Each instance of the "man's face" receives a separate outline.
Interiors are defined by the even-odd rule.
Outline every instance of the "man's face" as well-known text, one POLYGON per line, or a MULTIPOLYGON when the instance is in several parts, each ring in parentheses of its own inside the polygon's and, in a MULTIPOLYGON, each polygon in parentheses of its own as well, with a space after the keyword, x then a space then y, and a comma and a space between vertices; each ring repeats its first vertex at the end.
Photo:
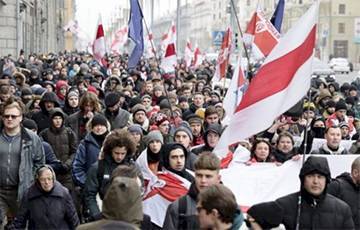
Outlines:
POLYGON ((47 112, 48 110, 48 112, 54 108, 55 107, 55 103, 54 102, 46 101, 45 100, 44 105, 47 112))
POLYGON ((183 96, 187 97, 188 98, 192 97, 191 96, 191 90, 189 89, 185 89, 187 90, 183 90, 183 96))
POLYGON ((183 101, 179 103, 179 107, 182 109, 184 109, 184 110, 189 108, 189 103, 187 101, 183 101))
POLYGON ((341 129, 341 134, 343 138, 347 137, 349 134, 349 127, 347 126, 342 126, 341 129))
POLYGON ((218 171, 216 170, 200 169, 202 170, 196 170, 195 173, 195 184, 198 190, 201 191, 206 188, 212 185, 219 184, 220 182, 220 176, 218 171))
POLYGON ((16 108, 8 108, 10 109, 5 109, 4 113, 2 117, 3 123, 5 127, 5 128, 10 129, 18 128, 19 127, 22 120, 22 116, 20 111, 16 108))
POLYGON ((200 123, 191 123, 190 125, 192 132, 193 136, 194 136, 198 137, 201 133, 201 129, 202 127, 200 123))
POLYGON ((51 173, 50 169, 45 169, 39 177, 39 181, 42 189, 46 192, 50 192, 54 185, 54 178, 52 172, 51 173))
POLYGON ((60 116, 55 116, 52 118, 53 126, 56 128, 61 128, 63 123, 63 118, 60 116))
POLYGON ((177 171, 180 171, 184 169, 185 165, 185 155, 183 151, 183 150, 178 148, 171 151, 169 155, 169 164, 171 168, 177 171))
POLYGON ((149 98, 144 98, 142 101, 142 105, 144 105, 146 109, 150 108, 151 104, 151 99, 149 98))
POLYGON ((161 150, 162 144, 159 140, 154 140, 150 142, 149 145, 150 150, 154 153, 157 153, 161 150))
POLYGON ((215 124, 219 122, 219 117, 217 113, 213 113, 215 114, 208 115, 205 119, 205 121, 209 124, 215 124))
POLYGON ((318 196, 322 194, 325 188, 326 184, 326 177, 323 175, 316 173, 311 173, 313 174, 306 175, 304 179, 304 187, 306 190, 306 191, 315 196, 318 196))
POLYGON ((337 111, 335 111, 336 117, 340 120, 344 120, 346 114, 346 110, 345 109, 341 109, 337 111))
POLYGON ((174 138, 176 143, 178 143, 182 144, 185 148, 188 148, 190 144, 190 140, 191 141, 189 136, 187 135, 185 131, 178 131, 175 135, 175 137, 174 138))
POLYGON ((79 102, 79 98, 76 96, 72 96, 68 98, 68 102, 71 107, 74 108, 78 107, 79 102))
POLYGON ((288 153, 293 149, 293 145, 290 137, 284 136, 282 136, 278 143, 277 148, 284 153, 288 153))
POLYGON ((134 141, 138 144, 141 140, 141 134, 140 134, 136 132, 132 132, 130 133, 134 139, 134 141))
POLYGON ((204 102, 204 96, 199 94, 196 94, 194 97, 193 103, 198 107, 202 107, 204 102))
POLYGON ((217 133, 213 132, 209 132, 207 136, 207 142, 210 147, 214 148, 217 144, 219 140, 220 136, 217 133))
POLYGON ((126 147, 114 147, 112 150, 112 156, 113 160, 117 163, 121 163, 124 159, 127 153, 127 151, 126 147))
POLYGON ((341 139, 341 131, 339 127, 335 127, 337 128, 329 128, 326 134, 325 133, 325 138, 328 146, 335 149, 339 147, 341 139))
POLYGON ((145 90, 146 93, 152 95, 153 91, 153 84, 151 83, 146 83, 145 90))
POLYGON ((199 200, 196 206, 198 219, 199 221, 200 229, 214 229, 214 227, 216 223, 216 217, 213 212, 207 213, 205 209, 203 208, 201 199, 199 200))
POLYGON ((146 117, 146 115, 144 111, 139 111, 135 113, 134 117, 136 122, 142 125, 145 121, 146 117))
POLYGON ((303 117, 306 119, 310 118, 308 119, 313 119, 315 116, 315 112, 311 110, 307 110, 303 112, 303 117))

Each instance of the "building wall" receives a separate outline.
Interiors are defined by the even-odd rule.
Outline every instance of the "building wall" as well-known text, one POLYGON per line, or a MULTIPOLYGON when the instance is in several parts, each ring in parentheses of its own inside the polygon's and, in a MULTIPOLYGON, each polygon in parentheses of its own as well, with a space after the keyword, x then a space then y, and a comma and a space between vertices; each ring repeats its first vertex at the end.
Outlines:
MULTIPOLYGON (((75 0, 65 0, 64 3, 64 25, 65 25, 70 21, 75 19, 75 0)), ((75 39, 72 33, 70 32, 65 32, 64 39, 65 39, 64 43, 65 41, 64 47, 65 45, 65 50, 69 51, 74 50, 75 39)))

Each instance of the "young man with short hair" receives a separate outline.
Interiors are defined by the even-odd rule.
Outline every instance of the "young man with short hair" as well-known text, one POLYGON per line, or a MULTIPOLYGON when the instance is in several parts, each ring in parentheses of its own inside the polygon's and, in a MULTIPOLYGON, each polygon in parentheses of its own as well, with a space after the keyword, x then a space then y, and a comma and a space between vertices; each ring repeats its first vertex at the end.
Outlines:
POLYGON ((212 185, 220 183, 220 161, 218 157, 212 153, 208 152, 203 154, 195 161, 195 181, 191 185, 188 194, 178 199, 169 205, 167 210, 165 219, 163 229, 199 229, 199 225, 198 220, 196 214, 196 204, 199 192, 212 185))

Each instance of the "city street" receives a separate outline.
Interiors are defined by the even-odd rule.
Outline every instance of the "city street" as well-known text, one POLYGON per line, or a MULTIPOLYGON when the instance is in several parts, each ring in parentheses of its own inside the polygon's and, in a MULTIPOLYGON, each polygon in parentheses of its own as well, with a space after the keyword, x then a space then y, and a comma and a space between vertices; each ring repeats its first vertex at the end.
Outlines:
POLYGON ((336 74, 336 80, 340 85, 346 82, 352 83, 351 82, 355 79, 357 78, 355 77, 360 77, 357 70, 354 71, 348 74, 336 74))

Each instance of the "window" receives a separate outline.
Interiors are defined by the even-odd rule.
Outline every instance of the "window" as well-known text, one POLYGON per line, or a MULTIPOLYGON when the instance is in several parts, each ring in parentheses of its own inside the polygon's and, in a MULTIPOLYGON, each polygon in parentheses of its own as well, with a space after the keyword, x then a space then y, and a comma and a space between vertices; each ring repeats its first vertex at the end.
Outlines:
POLYGON ((338 13, 341 14, 345 14, 345 4, 339 4, 338 13))
POLYGON ((346 40, 335 40, 334 43, 334 48, 333 46, 334 52, 334 56, 337 57, 342 57, 347 58, 348 56, 348 41, 346 40))
POLYGON ((246 5, 249 6, 251 5, 251 1, 249 0, 247 0, 246 5))
POLYGON ((345 23, 338 23, 338 33, 341 34, 345 33, 345 23))

